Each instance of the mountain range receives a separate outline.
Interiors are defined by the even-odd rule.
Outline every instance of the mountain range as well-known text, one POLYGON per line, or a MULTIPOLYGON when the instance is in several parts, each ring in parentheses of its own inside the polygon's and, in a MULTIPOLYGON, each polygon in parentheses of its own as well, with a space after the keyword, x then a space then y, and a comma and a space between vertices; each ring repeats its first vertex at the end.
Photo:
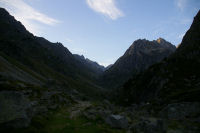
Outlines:
POLYGON ((197 84, 197 90, 193 88, 191 93, 198 92, 198 68, 199 58, 198 60, 199 51, 196 38, 198 38, 198 14, 190 29, 186 34, 177 50, 176 47, 169 42, 161 38, 151 41, 144 39, 139 39, 133 42, 133 43, 127 50, 122 57, 121 57, 112 65, 106 68, 97 63, 77 54, 73 54, 65 47, 60 43, 53 43, 41 37, 35 36, 28 31, 27 31, 25 27, 4 9, 0 7, 0 35, 1 77, 40 86, 44 86, 47 82, 52 81, 63 85, 63 88, 74 89, 92 96, 95 94, 100 95, 102 91, 110 91, 115 88, 123 88, 123 97, 130 97, 131 101, 143 101, 151 100, 152 96, 162 100, 166 92, 167 94, 171 95, 164 98, 171 99, 173 98, 166 98, 172 96, 176 97, 179 93, 188 93, 187 84, 197 84), (147 98, 142 98, 144 94, 147 98), (181 91, 177 89, 182 87, 181 91), (187 74, 188 78, 184 78, 187 74))
MULTIPOLYGON (((103 88, 118 87, 128 80, 132 75, 144 70, 153 64, 159 61, 168 56, 176 50, 175 46, 161 38, 157 40, 153 41, 143 40, 140 39, 134 42, 121 58, 119 58, 113 65, 106 68, 102 66, 97 63, 77 54, 73 54, 65 47, 59 42, 55 43, 50 42, 44 38, 35 36, 28 31, 26 29, 20 22, 16 21, 14 17, 9 14, 6 10, 1 8, 0 11, 0 25, 1 45, 0 49, 1 53, 1 57, 4 59, 10 59, 9 62, 14 65, 21 66, 22 71, 27 69, 26 73, 27 73, 32 77, 29 83, 40 84, 45 84, 49 80, 54 80, 63 84, 68 84, 69 88, 77 89, 84 92, 97 92, 103 88), (31 71, 34 75, 28 73, 31 71)), ((10 72, 9 76, 16 78, 18 80, 26 81, 22 75, 19 75, 22 77, 17 76, 10 72)))
POLYGON ((114 130, 121 128, 138 133, 164 133, 168 132, 172 133, 183 129, 195 133, 199 131, 200 91, 200 10, 197 14, 190 28, 186 33, 181 43, 177 48, 169 42, 162 38, 151 41, 144 39, 137 39, 115 63, 106 67, 100 65, 96 62, 86 58, 82 55, 73 54, 59 42, 53 43, 44 38, 35 36, 26 29, 21 22, 18 21, 4 9, 0 7, 0 132, 6 132, 10 129, 14 132, 41 132, 45 130, 52 132, 51 128, 57 131, 80 131, 81 128, 86 132, 96 131, 97 127, 99 132, 124 132, 124 130, 114 130), (183 127, 186 123, 195 125, 187 125, 183 127), (109 128, 105 123, 111 126, 109 128))

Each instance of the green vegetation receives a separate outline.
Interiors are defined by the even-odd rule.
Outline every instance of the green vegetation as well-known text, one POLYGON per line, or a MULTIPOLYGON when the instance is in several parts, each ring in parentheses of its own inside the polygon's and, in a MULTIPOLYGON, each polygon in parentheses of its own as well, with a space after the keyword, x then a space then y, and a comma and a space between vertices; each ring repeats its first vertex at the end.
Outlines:
POLYGON ((92 121, 85 118, 81 116, 77 118, 71 119, 69 117, 69 112, 66 110, 68 109, 64 109, 53 112, 48 112, 50 113, 46 115, 48 116, 40 116, 34 117, 31 124, 28 128, 12 130, 11 132, 20 133, 125 133, 125 131, 121 130, 113 129, 106 125, 101 122, 103 121, 92 121))

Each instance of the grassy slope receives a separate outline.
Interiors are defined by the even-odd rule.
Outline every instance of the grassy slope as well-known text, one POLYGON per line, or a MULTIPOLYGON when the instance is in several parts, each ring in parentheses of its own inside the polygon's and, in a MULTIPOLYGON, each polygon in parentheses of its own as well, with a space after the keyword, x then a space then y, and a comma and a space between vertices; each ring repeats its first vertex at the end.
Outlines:
POLYGON ((75 119, 70 119, 69 117, 69 113, 66 108, 52 112, 49 113, 46 117, 38 116, 34 118, 33 119, 30 127, 23 129, 11 129, 10 132, 21 133, 123 133, 126 132, 122 130, 112 129, 108 126, 102 123, 101 120, 97 121, 92 121, 80 116, 81 117, 79 117, 75 119))
MULTIPOLYGON (((55 71, 46 65, 41 63, 35 62, 32 63, 36 66, 37 66, 37 71, 32 70, 28 67, 27 66, 22 64, 18 61, 1 52, 0 51, 0 56, 4 58, 8 63, 12 65, 12 70, 11 72, 21 73, 19 72, 22 71, 27 74, 31 76, 34 80, 37 80, 43 83, 44 84, 46 83, 48 79, 54 79, 58 85, 62 85, 64 87, 62 88, 71 89, 75 89, 93 98, 97 98, 101 96, 101 88, 100 88, 94 84, 89 80, 81 78, 74 78, 67 76, 55 71), (18 69, 21 70, 18 72, 17 68, 18 69)), ((2 62, 0 62, 1 64, 0 71, 3 72, 7 72, 8 66, 6 63, 2 62)), ((23 73, 21 74, 23 75, 23 73)), ((23 76, 21 77, 23 78, 23 76)), ((25 78, 24 80, 26 80, 25 78)))

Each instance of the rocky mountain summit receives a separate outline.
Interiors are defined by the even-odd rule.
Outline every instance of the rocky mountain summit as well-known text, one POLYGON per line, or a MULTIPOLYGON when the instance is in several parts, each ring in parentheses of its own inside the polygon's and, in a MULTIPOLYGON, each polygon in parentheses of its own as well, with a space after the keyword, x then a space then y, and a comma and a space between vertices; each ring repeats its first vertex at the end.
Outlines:
POLYGON ((128 49, 123 56, 118 59, 112 67, 111 67, 107 70, 105 72, 101 78, 102 78, 103 85, 104 85, 109 88, 110 87, 118 87, 121 85, 135 74, 145 70, 146 69, 150 66, 160 61, 171 54, 176 50, 176 47, 170 43, 161 38, 158 39, 153 41, 149 41, 145 39, 140 39, 135 41, 128 49))

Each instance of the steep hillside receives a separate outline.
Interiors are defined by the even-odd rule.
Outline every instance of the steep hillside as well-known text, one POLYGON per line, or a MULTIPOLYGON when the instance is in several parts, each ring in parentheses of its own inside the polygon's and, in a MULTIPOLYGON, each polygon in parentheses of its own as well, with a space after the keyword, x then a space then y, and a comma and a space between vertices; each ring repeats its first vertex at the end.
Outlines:
POLYGON ((135 41, 128 49, 123 56, 118 59, 113 66, 106 70, 102 77, 103 85, 109 88, 113 88, 118 87, 121 85, 135 74, 136 74, 144 70, 150 66, 160 61, 175 51, 175 46, 161 38, 158 39, 153 41, 149 41, 144 39, 142 40, 140 39, 135 41))
MULTIPOLYGON (((99 73, 94 73, 93 68, 89 65, 76 59, 71 52, 60 43, 52 43, 45 39, 40 37, 36 37, 25 29, 25 27, 12 16, 4 9, 0 7, 0 51, 5 59, 9 59, 7 61, 14 65, 19 64, 21 64, 17 66, 23 66, 21 69, 31 70, 33 73, 37 73, 38 77, 43 77, 41 81, 44 84, 50 80, 54 80, 62 84, 67 84, 68 88, 74 88, 80 91, 85 92, 89 92, 96 91, 101 90, 92 82, 96 81, 97 75, 99 73)), ((6 71, 5 68, 2 72, 6 71)), ((12 79, 13 75, 10 75, 12 79)))
POLYGON ((200 101, 199 95, 200 93, 200 58, 199 60, 200 54, 200 10, 194 19, 194 20, 190 28, 185 35, 183 39, 181 44, 175 53, 168 58, 157 64, 151 67, 141 74, 130 80, 125 84, 122 90, 121 94, 123 100, 129 103, 140 102, 146 102, 155 101, 161 103, 181 102, 184 101, 186 102, 191 101, 200 101))

